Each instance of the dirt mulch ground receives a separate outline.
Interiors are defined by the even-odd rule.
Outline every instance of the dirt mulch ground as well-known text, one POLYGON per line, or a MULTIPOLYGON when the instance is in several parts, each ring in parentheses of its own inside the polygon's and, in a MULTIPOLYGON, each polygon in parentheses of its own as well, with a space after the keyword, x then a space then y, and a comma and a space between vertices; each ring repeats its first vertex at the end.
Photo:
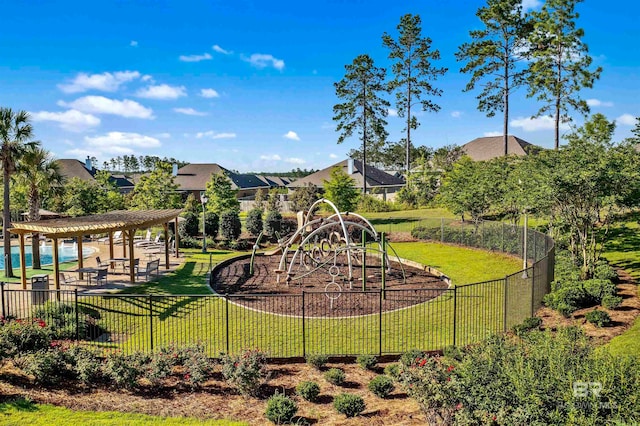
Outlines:
MULTIPOLYGON (((271 424, 264 416, 267 398, 277 390, 294 397, 299 407, 298 415, 305 418, 309 424, 334 425, 425 425, 426 420, 417 403, 398 390, 386 399, 378 398, 367 390, 367 385, 377 372, 366 371, 354 364, 328 364, 328 367, 338 367, 345 370, 347 381, 344 386, 331 385, 323 379, 322 373, 305 364, 272 365, 268 367, 272 378, 262 387, 259 398, 243 397, 237 394, 222 381, 220 372, 214 375, 215 379, 206 383, 202 390, 194 392, 170 386, 161 390, 131 392, 118 389, 75 389, 67 387, 45 389, 26 384, 24 378, 16 377, 6 380, 13 371, 6 368, 0 372, 0 393, 4 398, 30 397, 34 402, 67 407, 74 410, 130 412, 161 416, 182 417, 194 417, 202 419, 231 419, 244 421, 252 425, 266 425, 271 424), (361 395, 366 403, 366 410, 360 417, 349 419, 335 411, 332 404, 334 396, 344 392, 361 395), (295 396, 295 385, 306 380, 314 380, 320 385, 321 392, 318 402, 311 403, 295 396)), ((383 369, 380 365, 378 373, 383 369)))
POLYGON ((586 321, 585 316, 587 313, 596 309, 595 307, 581 309, 573 313, 571 317, 566 318, 557 312, 549 308, 543 307, 537 312, 537 316, 543 319, 543 327, 553 329, 558 327, 575 325, 579 326, 585 331, 587 335, 597 340, 600 344, 608 342, 612 338, 621 334, 629 328, 640 314, 640 299, 638 296, 638 291, 637 282, 625 271, 621 269, 617 269, 619 280, 617 287, 619 296, 623 297, 623 302, 617 309, 609 310, 599 307, 597 308, 608 312, 612 320, 612 324, 607 327, 598 327, 586 321))

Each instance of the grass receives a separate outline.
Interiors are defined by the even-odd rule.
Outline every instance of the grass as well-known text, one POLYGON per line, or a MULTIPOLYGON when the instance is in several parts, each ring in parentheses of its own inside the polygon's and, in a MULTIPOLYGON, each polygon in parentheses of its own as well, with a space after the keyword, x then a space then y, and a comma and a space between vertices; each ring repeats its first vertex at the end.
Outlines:
POLYGON ((200 420, 192 418, 164 417, 109 411, 100 412, 86 411, 76 411, 56 406, 36 404, 24 399, 20 399, 13 401, 0 403, 0 424, 22 426, 26 425, 45 426, 60 424, 80 424, 86 426, 129 425, 127 426, 166 425, 189 425, 234 426, 246 425, 246 423, 226 420, 200 420))

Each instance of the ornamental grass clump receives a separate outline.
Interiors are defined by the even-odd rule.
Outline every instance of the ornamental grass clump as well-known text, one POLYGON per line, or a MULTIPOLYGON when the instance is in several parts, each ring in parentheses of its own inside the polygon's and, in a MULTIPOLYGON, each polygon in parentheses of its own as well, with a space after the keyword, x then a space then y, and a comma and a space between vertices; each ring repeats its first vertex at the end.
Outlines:
POLYGON ((368 385, 368 389, 375 395, 381 398, 386 398, 395 388, 393 381, 390 377, 382 375, 376 377, 370 381, 368 385))
POLYGON ((265 415, 272 423, 278 424, 291 423, 298 409, 297 404, 290 398, 284 394, 281 394, 277 392, 268 400, 265 415))
POLYGON ((296 386, 296 392, 299 396, 308 401, 313 402, 316 400, 319 395, 320 391, 320 387, 316 382, 310 381, 303 381, 296 386))
POLYGON ((222 369, 222 373, 227 383, 236 389, 241 395, 256 395, 261 384, 265 381, 267 376, 266 363, 266 353, 256 349, 254 350, 246 350, 238 355, 229 355, 223 354, 221 358, 222 369))
POLYGON ((354 417, 360 414, 365 410, 366 406, 363 399, 357 395, 343 393, 336 396, 333 403, 334 407, 339 413, 343 414, 347 417, 354 417))

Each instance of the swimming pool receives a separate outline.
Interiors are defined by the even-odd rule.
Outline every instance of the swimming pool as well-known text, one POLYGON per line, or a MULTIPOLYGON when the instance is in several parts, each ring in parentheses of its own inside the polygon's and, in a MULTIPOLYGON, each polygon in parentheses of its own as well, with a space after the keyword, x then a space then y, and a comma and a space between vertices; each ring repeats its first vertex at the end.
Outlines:
MULTIPOLYGON (((70 244, 59 245, 58 255, 60 263, 70 261, 77 260, 78 257, 77 246, 70 244)), ((40 246, 41 265, 50 265, 53 263, 52 246, 48 245, 40 246)), ((20 261, 19 246, 12 246, 11 251, 11 263, 14 268, 20 268, 20 261)), ((25 253, 26 267, 32 267, 32 247, 29 245, 25 247, 25 253)), ((83 247, 83 257, 86 257, 92 253, 93 253, 94 249, 86 247, 83 247)), ((0 256, 0 269, 4 269, 5 261, 4 256, 0 256)))

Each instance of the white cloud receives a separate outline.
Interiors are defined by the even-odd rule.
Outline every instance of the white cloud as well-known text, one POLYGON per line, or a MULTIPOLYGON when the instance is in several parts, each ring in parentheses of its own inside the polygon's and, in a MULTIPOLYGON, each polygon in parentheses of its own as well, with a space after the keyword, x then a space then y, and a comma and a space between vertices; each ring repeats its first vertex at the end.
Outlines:
POLYGON ((279 155, 275 154, 271 155, 261 155, 260 158, 262 160, 274 161, 278 161, 282 159, 281 158, 279 155))
POLYGON ((278 70, 283 70, 285 66, 285 62, 283 60, 275 58, 272 54, 260 54, 256 53, 247 58, 242 58, 253 66, 261 69, 270 66, 278 70))
POLYGON ((217 98, 220 96, 218 92, 216 90, 209 88, 205 88, 207 89, 201 89, 200 94, 201 97, 208 98, 217 98))
POLYGON ((542 2, 539 0, 523 0, 522 3, 522 7, 523 11, 527 11, 531 9, 535 9, 541 6, 542 2))
POLYGON ((179 60, 185 62, 198 62, 206 60, 211 60, 212 56, 208 53, 205 53, 201 55, 183 55, 179 56, 179 60))
POLYGON ((138 41, 134 40, 133 39, 130 43, 130 46, 133 47, 137 47, 138 45, 138 41))
POLYGON ((45 121, 49 121, 59 123, 61 128, 71 131, 80 132, 97 126, 102 122, 99 118, 92 115, 83 113, 74 109, 61 112, 53 112, 43 111, 31 113, 31 119, 36 122, 45 121))
POLYGON ((176 99, 183 96, 186 96, 186 88, 183 86, 172 86, 165 84, 157 85, 148 86, 147 88, 138 90, 136 94, 138 97, 152 99, 160 99, 164 100, 171 99, 176 99))
POLYGON ((153 110, 145 107, 134 101, 125 99, 121 101, 100 96, 86 96, 70 102, 59 101, 57 105, 68 107, 85 113, 100 114, 108 114, 131 118, 154 119, 153 110))
POLYGON ((192 108, 174 108, 173 110, 178 113, 186 115, 197 116, 204 116, 208 115, 207 113, 198 111, 192 108))
POLYGON ((122 132, 113 131, 106 134, 93 137, 87 136, 83 139, 89 147, 93 148, 102 153, 118 153, 133 152, 133 148, 140 148, 147 149, 161 147, 161 142, 156 138, 136 133, 122 132))
POLYGON ((452 117, 455 118, 460 118, 462 114, 462 112, 460 111, 452 111, 451 114, 452 117))
POLYGON ((217 44, 212 46, 212 49, 216 52, 227 55, 228 55, 234 52, 232 52, 224 49, 218 45, 217 44))
POLYGON ((113 92, 119 89, 122 84, 132 81, 140 77, 140 73, 137 71, 124 71, 112 73, 108 72, 100 74, 94 74, 90 75, 85 73, 80 73, 68 84, 57 85, 59 89, 66 93, 79 93, 91 90, 96 90, 109 92, 113 92))
POLYGON ((395 117, 399 116, 398 115, 398 113, 396 109, 389 108, 388 111, 388 116, 395 117))
POLYGON ((171 134, 167 132, 163 132, 163 133, 156 134, 155 137, 158 138, 166 139, 171 137, 171 134))
MULTIPOLYGON (((547 116, 536 117, 538 118, 524 117, 519 117, 511 121, 510 124, 513 127, 518 128, 522 128, 524 131, 529 132, 544 130, 553 130, 555 127, 555 121, 553 117, 547 116)), ((560 122, 560 129, 564 130, 568 130, 570 128, 568 124, 560 122)))
POLYGON ((491 132, 486 132, 482 135, 485 137, 489 137, 502 136, 503 134, 502 132, 494 131, 489 131, 491 132))
POLYGON ((630 114, 626 113, 615 119, 616 123, 621 125, 628 126, 634 126, 636 123, 636 117, 630 114))
POLYGON ((152 76, 150 75, 144 75, 141 77, 141 81, 146 82, 153 82, 152 76))
POLYGON ((288 131, 285 135, 283 135, 284 138, 297 141, 300 141, 300 138, 296 132, 292 131, 288 131))
POLYGON ((236 133, 229 133, 231 132, 224 133, 220 133, 213 131, 208 131, 204 132, 198 132, 195 137, 199 139, 203 138, 218 139, 223 139, 236 138, 236 133))
POLYGON ((284 160, 285 162, 293 164, 300 165, 305 164, 306 162, 304 159, 292 157, 284 160))
POLYGON ((611 107, 614 105, 613 102, 606 101, 602 101, 597 99, 587 99, 586 102, 588 106, 593 107, 611 107))
POLYGON ((337 159, 338 157, 338 155, 331 153, 330 155, 329 153, 329 158, 333 159, 337 159))

